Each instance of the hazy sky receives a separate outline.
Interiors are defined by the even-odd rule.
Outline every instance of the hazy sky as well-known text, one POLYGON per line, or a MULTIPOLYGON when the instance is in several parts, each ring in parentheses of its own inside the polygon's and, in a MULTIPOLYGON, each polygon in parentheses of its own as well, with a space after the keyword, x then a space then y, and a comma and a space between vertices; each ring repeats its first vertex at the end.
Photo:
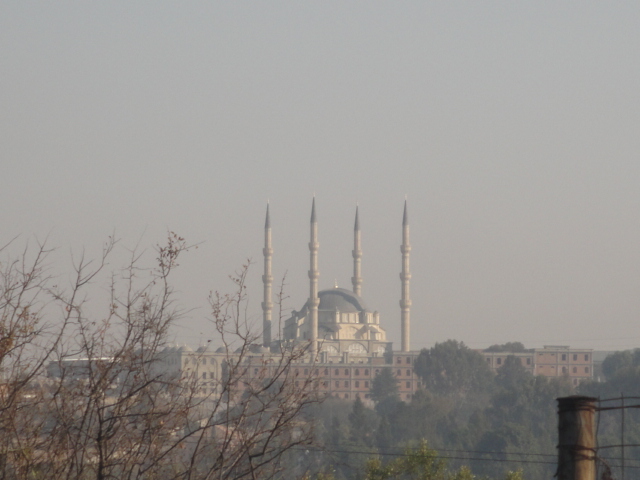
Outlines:
POLYGON ((400 254, 402 205, 408 195, 412 241, 412 348, 421 348, 453 337, 477 348, 517 340, 530 347, 555 344, 606 349, 640 348, 640 2, 417 2, 85 2, 5 1, 0 3, 0 140, 2 224, 0 243, 20 234, 20 242, 46 237, 66 255, 83 247, 93 255, 113 230, 128 245, 153 246, 171 229, 201 246, 184 257, 176 282, 185 306, 195 307, 176 332, 178 340, 195 345, 211 336, 205 299, 209 290, 231 290, 227 275, 251 257, 249 315, 260 318, 263 225, 267 199, 271 202, 275 278, 287 273, 288 307, 300 309, 308 296, 308 224, 312 196, 316 195, 319 223, 321 289, 338 284, 350 289, 353 218, 356 202, 360 207, 363 242, 363 295, 370 309, 378 310, 391 340, 399 347, 400 254))

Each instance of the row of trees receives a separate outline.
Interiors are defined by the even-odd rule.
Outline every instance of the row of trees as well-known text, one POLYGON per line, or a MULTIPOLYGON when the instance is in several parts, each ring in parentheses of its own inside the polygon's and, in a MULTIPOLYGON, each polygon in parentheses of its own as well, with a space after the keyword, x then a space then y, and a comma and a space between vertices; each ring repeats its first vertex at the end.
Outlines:
POLYGON ((425 389, 417 392, 409 403, 400 401, 395 378, 384 369, 374 382, 371 395, 376 408, 367 408, 361 399, 350 403, 335 398, 316 407, 323 426, 321 431, 324 448, 317 456, 316 463, 333 465, 332 475, 339 479, 362 478, 472 478, 472 474, 482 478, 502 479, 519 471, 523 478, 534 480, 553 477, 556 466, 557 420, 555 399, 573 393, 569 379, 535 377, 526 370, 517 358, 509 357, 497 375, 492 373, 482 355, 455 341, 448 341, 421 352, 415 365, 416 372, 421 376, 425 389), (398 465, 412 459, 404 454, 407 448, 422 450, 421 441, 426 441, 440 460, 448 460, 449 470, 440 465, 431 476, 408 475, 384 476, 380 473, 402 470, 398 465), (377 458, 373 476, 369 476, 370 458, 377 458))
POLYGON ((129 252, 129 260, 123 268, 109 273, 107 306, 101 310, 95 296, 109 262, 118 246, 114 239, 108 239, 98 260, 75 259, 72 276, 52 274, 52 252, 42 245, 11 256, 13 244, 3 247, 0 268, 0 455, 0 478, 9 479, 216 479, 269 478, 282 473, 294 448, 309 444, 313 436, 313 422, 306 421, 305 410, 318 401, 313 378, 290 380, 290 364, 306 355, 304 348, 282 348, 269 365, 269 375, 248 376, 245 363, 256 338, 244 317, 246 267, 235 278, 234 294, 211 294, 211 322, 225 353, 225 374, 216 380, 215 394, 203 395, 195 374, 170 375, 158 366, 174 326, 183 314, 176 301, 170 280, 181 256, 190 249, 184 239, 171 232, 165 244, 155 249, 155 263, 149 267, 143 265, 144 254, 129 252), (56 376, 45 375, 49 364, 59 365, 56 376))

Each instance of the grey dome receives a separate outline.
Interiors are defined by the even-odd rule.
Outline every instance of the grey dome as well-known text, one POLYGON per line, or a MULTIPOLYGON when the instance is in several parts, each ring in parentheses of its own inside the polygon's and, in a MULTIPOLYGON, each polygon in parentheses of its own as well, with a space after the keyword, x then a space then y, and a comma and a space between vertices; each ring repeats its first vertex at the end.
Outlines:
POLYGON ((330 311, 334 311, 338 310, 342 313, 357 313, 361 311, 367 310, 361 297, 360 297, 353 292, 342 288, 332 288, 334 289, 324 290, 319 292, 318 295, 320 302, 318 308, 319 310, 330 311))

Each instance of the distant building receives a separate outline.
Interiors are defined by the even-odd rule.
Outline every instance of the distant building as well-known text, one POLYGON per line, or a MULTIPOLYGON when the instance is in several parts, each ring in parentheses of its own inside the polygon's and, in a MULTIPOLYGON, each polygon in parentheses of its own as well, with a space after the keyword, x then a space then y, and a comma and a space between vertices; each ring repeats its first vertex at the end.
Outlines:
POLYGON ((568 346, 545 346, 541 348, 530 349, 524 352, 507 352, 485 351, 481 352, 494 373, 501 367, 509 356, 513 356, 519 359, 523 366, 534 375, 540 375, 548 377, 568 377, 574 386, 585 380, 594 378, 594 353, 592 349, 573 349, 568 346))

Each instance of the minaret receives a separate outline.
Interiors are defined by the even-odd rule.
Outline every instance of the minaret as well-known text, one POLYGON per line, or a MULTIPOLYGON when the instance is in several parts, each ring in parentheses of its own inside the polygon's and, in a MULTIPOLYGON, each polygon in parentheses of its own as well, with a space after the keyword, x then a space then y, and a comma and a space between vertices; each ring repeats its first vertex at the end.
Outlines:
POLYGON ((272 298, 272 258, 273 252, 271 240, 271 224, 270 220, 269 203, 267 206, 265 225, 265 238, 263 251, 264 261, 264 272, 262 279, 264 288, 262 305, 263 315, 263 346, 270 347, 272 339, 271 338, 272 312, 273 307, 272 298))
POLYGON ((356 207, 355 221, 354 226, 354 248, 352 251, 352 255, 354 260, 353 269, 353 275, 352 279, 353 291, 356 295, 361 296, 362 285, 361 268, 362 249, 361 248, 361 235, 359 223, 358 207, 356 207))
POLYGON ((406 198, 405 200, 403 218, 402 243, 401 247, 402 259, 402 271, 400 275, 401 283, 401 298, 400 302, 401 312, 401 351, 406 352, 410 351, 410 309, 411 305, 410 294, 410 281, 411 277, 409 265, 409 260, 411 248, 410 243, 410 235, 406 198))
POLYGON ((310 323, 310 333, 311 351, 314 361, 318 352, 318 308, 319 304, 318 291, 318 279, 319 275, 318 268, 318 251, 319 247, 317 222, 315 208, 315 196, 313 197, 312 209, 310 225, 310 241, 309 245, 310 255, 310 269, 308 273, 310 281, 310 294, 308 303, 308 307, 310 323))

